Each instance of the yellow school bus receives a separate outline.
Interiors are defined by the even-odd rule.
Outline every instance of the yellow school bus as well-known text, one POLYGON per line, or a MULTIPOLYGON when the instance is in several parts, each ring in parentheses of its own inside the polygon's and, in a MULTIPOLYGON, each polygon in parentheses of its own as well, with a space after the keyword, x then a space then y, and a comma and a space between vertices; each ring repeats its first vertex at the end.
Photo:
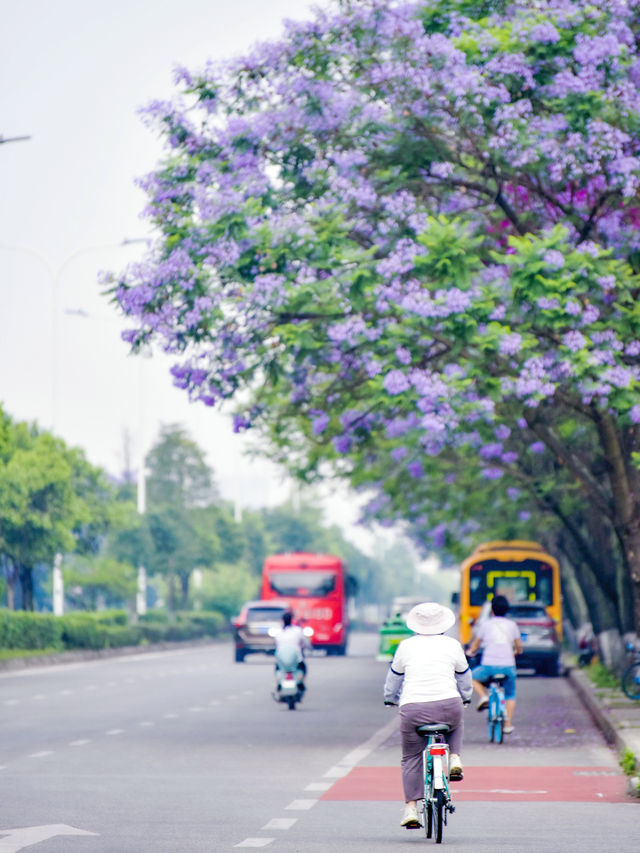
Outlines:
POLYGON ((484 602, 492 599, 494 595, 504 595, 512 604, 521 601, 537 601, 544 604, 549 614, 555 621, 558 637, 562 638, 562 610, 559 565, 557 560, 535 542, 517 540, 487 542, 479 545, 461 565, 461 584, 459 602, 460 641, 465 644, 471 640, 473 622, 477 619, 484 602))

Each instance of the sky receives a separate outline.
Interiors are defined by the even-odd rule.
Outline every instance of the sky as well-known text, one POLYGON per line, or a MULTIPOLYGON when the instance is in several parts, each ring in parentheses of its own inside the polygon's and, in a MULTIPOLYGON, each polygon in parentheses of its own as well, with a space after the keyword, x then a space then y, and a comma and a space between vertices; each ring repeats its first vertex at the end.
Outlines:
MULTIPOLYGON (((205 452, 223 496, 241 506, 272 506, 290 497, 292 485, 269 463, 246 456, 250 438, 233 434, 228 416, 188 401, 185 392, 172 387, 169 361, 158 353, 146 359, 131 356, 119 335, 125 324, 98 285, 101 270, 119 271, 142 254, 150 226, 139 217, 146 199, 134 180, 153 170, 161 155, 160 142, 138 117, 139 108, 154 100, 174 96, 173 69, 179 65, 198 70, 210 59, 224 59, 243 53, 256 42, 279 37, 283 18, 308 19, 312 3, 301 0, 145 0, 22 0, 4 5, 0 35, 0 138, 30 136, 29 140, 0 143, 0 402, 13 419, 33 421, 61 436, 68 444, 83 448, 89 460, 117 476, 125 469, 125 435, 135 463, 152 445, 162 424, 180 424, 205 452)), ((356 497, 328 486, 321 495, 327 522, 342 524, 352 541, 371 552, 372 538, 355 526, 358 514, 356 497)))

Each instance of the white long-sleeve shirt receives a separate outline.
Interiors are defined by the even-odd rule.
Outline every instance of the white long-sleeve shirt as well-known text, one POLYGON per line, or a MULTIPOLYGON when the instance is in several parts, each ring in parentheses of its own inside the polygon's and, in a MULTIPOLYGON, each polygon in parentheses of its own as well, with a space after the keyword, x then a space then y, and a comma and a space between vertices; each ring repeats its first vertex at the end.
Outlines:
POLYGON ((385 681, 384 700, 402 705, 411 702, 422 702, 437 701, 461 696, 466 700, 471 697, 472 687, 469 666, 462 647, 458 641, 446 635, 416 635, 401 642, 396 651, 385 681))

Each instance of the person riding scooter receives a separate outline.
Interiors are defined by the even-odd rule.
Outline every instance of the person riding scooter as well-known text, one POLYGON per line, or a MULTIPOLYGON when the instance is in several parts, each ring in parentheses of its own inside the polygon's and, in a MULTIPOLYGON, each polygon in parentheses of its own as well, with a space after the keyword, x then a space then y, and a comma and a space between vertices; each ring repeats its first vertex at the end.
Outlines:
MULTIPOLYGON (((292 624, 293 616, 292 611, 285 611, 282 618, 283 628, 276 634, 275 643, 276 672, 280 669, 290 669, 294 663, 296 668, 301 671, 303 679, 307 672, 307 667, 304 658, 304 651, 311 648, 311 644, 300 626, 292 624)), ((304 683, 301 687, 304 691, 304 683)))

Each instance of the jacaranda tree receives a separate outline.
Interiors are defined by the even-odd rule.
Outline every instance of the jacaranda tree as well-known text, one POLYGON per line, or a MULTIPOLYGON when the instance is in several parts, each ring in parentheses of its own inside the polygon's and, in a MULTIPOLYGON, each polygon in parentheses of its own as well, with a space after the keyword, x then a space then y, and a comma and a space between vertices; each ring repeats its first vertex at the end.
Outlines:
MULTIPOLYGON (((330 470, 378 492, 374 508, 378 516, 420 522, 436 472, 447 470, 450 484, 465 474, 454 462, 474 459, 475 488, 516 489, 535 454, 548 460, 541 497, 565 512, 576 502, 604 521, 622 573, 616 588, 630 590, 640 626, 640 481, 638 469, 640 287, 640 81, 638 0, 515 0, 341 0, 306 23, 287 23, 282 41, 263 45, 239 59, 193 72, 178 70, 176 101, 151 103, 146 116, 165 138, 168 151, 159 167, 143 181, 158 237, 147 258, 109 281, 112 294, 132 323, 125 336, 134 348, 153 341, 175 356, 174 382, 194 399, 213 406, 234 401, 236 429, 254 428, 267 438, 272 454, 304 478, 330 470)), ((590 548, 588 524, 567 518, 577 544, 590 548)), ((443 522, 452 530, 454 511, 443 522)))

